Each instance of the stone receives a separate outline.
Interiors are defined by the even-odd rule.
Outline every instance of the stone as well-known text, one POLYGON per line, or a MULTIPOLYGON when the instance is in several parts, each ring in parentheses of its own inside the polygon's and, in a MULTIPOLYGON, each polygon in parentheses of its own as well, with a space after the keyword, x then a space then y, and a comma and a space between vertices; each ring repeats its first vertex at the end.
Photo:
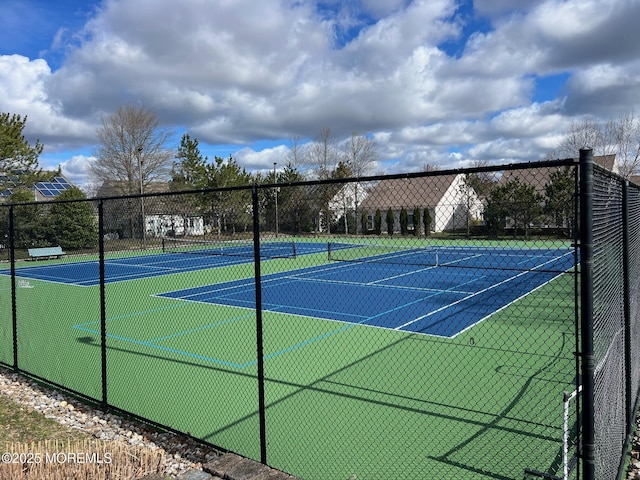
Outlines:
POLYGON ((190 470, 176 476, 176 480, 216 480, 213 476, 205 472, 197 470, 190 470))
POLYGON ((202 466, 204 471, 224 478, 228 471, 241 461, 243 458, 238 455, 230 453, 227 453, 202 466))

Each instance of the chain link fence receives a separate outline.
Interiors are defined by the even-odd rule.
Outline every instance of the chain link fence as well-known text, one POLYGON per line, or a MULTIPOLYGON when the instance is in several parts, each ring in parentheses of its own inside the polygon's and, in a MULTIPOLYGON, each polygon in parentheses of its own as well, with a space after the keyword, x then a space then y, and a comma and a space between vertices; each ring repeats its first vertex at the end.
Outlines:
MULTIPOLYGON (((583 291, 584 300, 591 303, 592 324, 582 333, 593 348, 585 348, 585 376, 592 384, 593 398, 585 400, 585 421, 594 430, 586 429, 585 440, 587 453, 594 458, 586 464, 585 472, 590 478, 613 479, 622 477, 619 454, 626 451, 633 431, 638 395, 638 323, 640 319, 638 308, 639 285, 638 280, 640 253, 638 249, 640 212, 638 208, 639 188, 616 176, 596 164, 593 168, 592 181, 585 182, 587 209, 592 211, 586 227, 592 226, 592 254, 590 260, 592 264, 588 289, 583 291), (589 415, 594 415, 592 424, 589 415)), ((593 158, 584 152, 589 162, 593 158)))
POLYGON ((580 224, 578 217, 588 211, 576 160, 532 164, 205 190, 0 206, 2 234, 0 364, 113 408, 262 462, 304 479, 462 478, 547 479, 614 478, 622 468, 638 392, 638 301, 640 258, 640 190, 596 166, 593 176, 592 222, 580 224), (592 325, 583 318, 587 272, 592 280, 592 325), (593 254, 582 248, 586 231, 593 233, 593 254), (63 255, 51 255, 53 246, 62 248, 63 255), (585 345, 594 349, 585 362, 585 345))

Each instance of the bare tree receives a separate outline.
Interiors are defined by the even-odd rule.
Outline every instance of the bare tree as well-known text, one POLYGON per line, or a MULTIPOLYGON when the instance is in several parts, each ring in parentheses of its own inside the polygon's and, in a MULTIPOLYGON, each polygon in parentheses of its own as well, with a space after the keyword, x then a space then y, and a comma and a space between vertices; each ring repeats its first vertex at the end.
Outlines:
POLYGON ((161 126, 155 114, 146 108, 127 105, 118 108, 114 114, 102 119, 102 125, 97 129, 98 147, 95 153, 96 160, 90 165, 90 173, 100 183, 109 182, 122 194, 144 193, 145 188, 152 182, 167 179, 174 154, 168 145, 174 134, 172 130, 161 126))
MULTIPOLYGON (((374 165, 378 158, 378 153, 373 140, 365 136, 353 132, 345 144, 343 155, 344 162, 354 177, 359 178, 365 176, 372 171, 374 165)), ((358 208, 361 195, 361 185, 357 182, 353 184, 355 229, 357 234, 358 226, 358 208)), ((347 234, 349 229, 346 229, 347 234)))
POLYGON ((299 168, 305 161, 305 147, 300 144, 301 140, 299 136, 293 136, 290 141, 290 149, 287 155, 287 164, 294 168, 299 168))
POLYGON ((639 173, 640 167, 640 120, 631 112, 611 122, 611 138, 618 162, 620 175, 627 177, 639 173))
POLYGON ((355 177, 361 177, 366 175, 372 170, 375 163, 378 159, 378 154, 373 140, 365 136, 353 132, 345 144, 343 155, 344 163, 348 166, 355 177))
POLYGON ((577 152, 582 148, 588 147, 593 149, 598 154, 603 154, 605 145, 603 128, 601 124, 592 119, 586 119, 581 121, 573 121, 570 125, 569 130, 557 150, 558 157, 567 158, 573 158, 577 156, 577 152))
POLYGON ((427 172, 439 171, 440 170, 440 166, 436 164, 429 163, 425 163, 424 165, 423 163, 423 167, 422 171, 427 172))
POLYGON ((318 179, 326 179, 331 178, 332 174, 336 167, 339 161, 340 155, 331 131, 329 127, 324 127, 315 138, 311 145, 309 145, 307 155, 307 160, 311 167, 315 172, 318 179))
MULTIPOLYGON (((308 152, 307 160, 311 168, 315 173, 318 179, 322 180, 331 178, 339 161, 339 153, 330 129, 325 126, 316 137, 314 141, 308 148, 308 152)), ((328 234, 331 230, 332 214, 330 207, 330 202, 335 190, 329 185, 322 185, 319 189, 319 199, 320 209, 319 228, 323 227, 322 222, 328 234)))
MULTIPOLYGON (((468 176, 468 179, 472 187, 479 198, 486 198, 492 188, 495 184, 497 179, 496 176, 496 172, 492 171, 479 171, 468 176)), ((485 160, 475 160, 470 167, 474 168, 486 168, 490 166, 489 162, 485 160)))
POLYGON ((580 149, 586 147, 593 148, 595 155, 608 155, 615 154, 618 163, 620 175, 627 177, 637 173, 640 168, 640 121, 632 112, 604 123, 589 119, 572 123, 566 136, 558 150, 559 156, 566 157, 576 157, 580 149))

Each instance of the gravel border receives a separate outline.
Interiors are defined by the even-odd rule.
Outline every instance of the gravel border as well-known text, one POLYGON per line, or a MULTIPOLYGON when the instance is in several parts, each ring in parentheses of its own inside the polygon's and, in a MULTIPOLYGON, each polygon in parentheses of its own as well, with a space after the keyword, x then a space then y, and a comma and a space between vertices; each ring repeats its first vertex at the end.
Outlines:
POLYGON ((121 442, 133 446, 141 446, 154 451, 161 450, 165 453, 164 471, 159 473, 173 478, 192 470, 202 470, 202 464, 209 462, 220 456, 222 452, 197 442, 191 438, 170 432, 158 431, 114 414, 105 412, 59 392, 41 385, 16 373, 0 369, 0 394, 10 397, 17 403, 40 413, 66 427, 86 433, 100 440, 121 442))

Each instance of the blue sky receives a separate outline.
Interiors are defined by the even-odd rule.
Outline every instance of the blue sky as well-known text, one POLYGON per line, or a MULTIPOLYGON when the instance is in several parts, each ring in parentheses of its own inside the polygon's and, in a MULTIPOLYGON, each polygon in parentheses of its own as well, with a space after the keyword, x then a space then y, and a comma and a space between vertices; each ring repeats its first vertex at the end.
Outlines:
POLYGON ((427 164, 448 168, 477 164, 528 161, 555 156, 571 124, 588 118, 603 122, 639 109, 634 103, 640 96, 640 31, 635 24, 640 15, 638 0, 373 0, 345 1, 278 0, 213 2, 205 0, 102 0, 98 1, 0 0, 0 111, 28 115, 27 136, 45 144, 41 167, 61 169, 76 184, 91 185, 86 167, 94 160, 96 130, 101 120, 126 103, 144 105, 176 131, 175 146, 184 132, 198 139, 205 156, 233 157, 249 171, 267 171, 277 162, 284 166, 294 137, 303 145, 311 143, 323 128, 330 128, 337 147, 354 132, 374 139, 379 157, 372 173, 421 170, 427 164))

